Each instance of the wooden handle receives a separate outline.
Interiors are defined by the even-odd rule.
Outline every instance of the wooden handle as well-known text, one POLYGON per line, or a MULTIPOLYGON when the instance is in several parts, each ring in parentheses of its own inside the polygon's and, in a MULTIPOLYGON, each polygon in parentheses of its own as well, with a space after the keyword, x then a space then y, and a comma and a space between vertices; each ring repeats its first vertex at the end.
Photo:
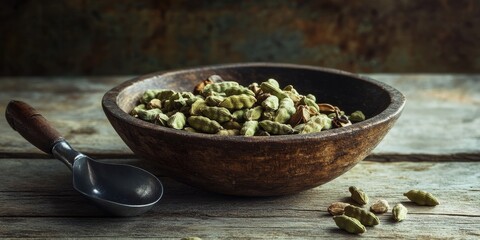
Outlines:
POLYGON ((55 143, 63 139, 58 131, 54 129, 46 119, 35 109, 26 103, 25 102, 12 100, 9 103, 6 109, 5 116, 9 125, 27 140, 35 146, 46 153, 51 154, 52 152, 52 148, 55 143))

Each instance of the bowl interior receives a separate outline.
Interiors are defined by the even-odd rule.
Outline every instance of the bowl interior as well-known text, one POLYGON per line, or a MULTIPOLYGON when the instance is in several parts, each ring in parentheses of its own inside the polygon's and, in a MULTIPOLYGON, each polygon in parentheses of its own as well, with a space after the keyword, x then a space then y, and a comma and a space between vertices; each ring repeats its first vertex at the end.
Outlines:
POLYGON ((196 84, 214 74, 220 75, 225 81, 236 81, 245 86, 253 82, 260 83, 270 78, 276 79, 280 84, 282 88, 288 85, 293 85, 298 92, 305 95, 310 93, 315 95, 317 99, 317 103, 329 103, 339 107, 348 114, 359 109, 369 118, 379 114, 386 109, 392 101, 389 93, 383 84, 352 74, 329 69, 324 69, 319 72, 319 68, 274 66, 254 65, 240 65, 228 66, 224 66, 205 68, 200 68, 182 71, 169 72, 164 74, 158 73, 144 76, 132 81, 130 86, 128 86, 121 91, 117 98, 117 104, 124 112, 129 112, 138 104, 138 100, 144 91, 148 89, 170 89, 178 91, 192 91, 196 84))

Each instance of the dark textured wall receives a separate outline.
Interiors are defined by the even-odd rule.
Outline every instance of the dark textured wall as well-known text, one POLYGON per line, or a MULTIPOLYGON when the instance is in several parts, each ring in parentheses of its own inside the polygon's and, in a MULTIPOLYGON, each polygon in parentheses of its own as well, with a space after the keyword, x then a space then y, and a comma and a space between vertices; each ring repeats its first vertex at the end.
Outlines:
POLYGON ((56 1, 1 0, 0 8, 0 75, 64 75, 87 74, 138 74, 161 70, 211 64, 251 61, 265 61, 288 62, 332 67, 355 72, 480 72, 480 1, 456 0, 413 0, 301 1, 282 0, 276 1, 200 1, 80 0, 56 1))

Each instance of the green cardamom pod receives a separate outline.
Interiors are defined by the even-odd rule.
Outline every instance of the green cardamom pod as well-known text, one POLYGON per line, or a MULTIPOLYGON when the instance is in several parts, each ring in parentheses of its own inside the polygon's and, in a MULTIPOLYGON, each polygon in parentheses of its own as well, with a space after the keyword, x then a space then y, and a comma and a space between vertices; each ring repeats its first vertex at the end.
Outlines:
POLYGON ((262 106, 259 106, 249 109, 246 111, 244 116, 246 120, 250 121, 251 120, 259 120, 261 118, 263 111, 263 110, 262 106))
POLYGON ((310 118, 305 124, 304 128, 298 133, 302 134, 318 132, 322 131, 323 129, 327 129, 331 128, 331 124, 332 120, 325 115, 324 114, 320 114, 310 118))
POLYGON ((280 123, 286 123, 290 120, 291 116, 285 108, 279 108, 274 114, 273 122, 274 121, 280 123))
POLYGON ((170 117, 167 114, 159 113, 156 117, 154 121, 153 122, 153 123, 161 126, 168 127, 168 121, 170 117))
POLYGON ((266 82, 270 83, 271 85, 277 88, 280 88, 280 86, 277 80, 273 79, 274 78, 269 78, 266 82))
POLYGON ((356 219, 345 215, 338 215, 333 217, 334 220, 336 224, 339 228, 344 230, 350 233, 357 234, 363 233, 366 232, 366 228, 356 219))
POLYGON ((233 118, 237 121, 237 122, 242 123, 246 120, 245 117, 245 113, 250 109, 239 109, 241 110, 237 110, 232 113, 233 118))
POLYGON ((190 112, 189 110, 190 115, 201 115, 202 111, 205 107, 207 107, 206 101, 203 99, 199 98, 191 105, 190 112))
POLYGON ((173 108, 178 110, 179 109, 182 107, 187 105, 187 99, 184 98, 181 93, 175 93, 169 98, 170 102, 173 102, 173 108))
POLYGON ((146 110, 146 105, 144 104, 140 104, 138 105, 132 109, 132 111, 130 113, 131 116, 138 117, 138 111, 142 110, 146 110))
POLYGON ((351 194, 351 198, 357 203, 361 205, 364 205, 368 203, 369 201, 369 199, 367 195, 363 190, 359 189, 354 186, 350 186, 349 189, 349 190, 351 194))
POLYGON ((275 116, 276 112, 274 111, 263 111, 262 115, 261 120, 268 120, 273 121, 275 120, 275 116))
POLYGON ((272 136, 267 132, 262 130, 258 130, 255 134, 255 136, 272 136))
POLYGON ((213 96, 209 96, 205 98, 205 101, 208 106, 218 106, 225 98, 221 96, 217 96, 211 95, 213 96))
POLYGON ((181 96, 186 99, 196 98, 195 97, 195 95, 191 92, 181 92, 181 96))
POLYGON ((216 133, 217 135, 232 136, 240 135, 240 131, 237 129, 223 129, 221 130, 216 133))
POLYGON ((392 210, 392 214, 395 221, 399 222, 405 220, 403 219, 407 219, 406 218, 408 211, 406 207, 405 207, 400 203, 399 203, 395 205, 392 210))
POLYGON ((148 104, 152 99, 156 98, 156 95, 162 90, 156 89, 148 89, 150 90, 146 90, 141 97, 140 100, 141 103, 148 104))
POLYGON ((260 122, 259 123, 260 127, 264 130, 271 134, 276 135, 281 135, 290 134, 294 133, 294 132, 293 128, 289 125, 276 122, 269 120, 264 120, 260 122))
POLYGON ((224 123, 223 122, 222 127, 225 129, 236 129, 240 130, 242 128, 242 124, 238 123, 240 122, 233 121, 229 121, 224 123))
POLYGON ((314 102, 316 102, 316 97, 312 94, 307 94, 306 97, 307 98, 313 101, 314 102))
POLYGON ((410 190, 409 192, 402 194, 405 196, 410 200, 414 202, 419 205, 426 206, 434 206, 439 205, 439 202, 435 196, 434 196, 430 193, 424 191, 418 190, 410 190))
POLYGON ((150 109, 156 108, 160 109, 162 108, 162 104, 161 100, 155 98, 151 100, 150 100, 147 105, 147 108, 150 109))
POLYGON ((167 124, 170 127, 176 129, 183 129, 186 123, 186 119, 185 115, 181 112, 177 112, 174 114, 168 119, 167 124))
POLYGON ((235 95, 227 97, 219 104, 220 107, 224 107, 230 110, 235 110, 247 108, 251 108, 255 103, 257 99, 253 96, 242 94, 240 95, 235 95))
POLYGON ((299 95, 298 91, 292 86, 294 85, 288 85, 284 87, 283 90, 286 91, 290 92, 294 94, 299 95))
POLYGON ((262 107, 266 109, 264 110, 270 111, 274 111, 278 109, 279 105, 279 100, 277 96, 272 95, 267 98, 261 103, 262 107))
POLYGON ((241 86, 235 86, 225 89, 224 93, 228 96, 244 94, 248 95, 255 96, 255 93, 249 89, 245 87, 241 86))
POLYGON ((259 122, 257 121, 246 121, 243 125, 243 126, 240 130, 240 134, 246 136, 254 136, 257 131, 259 128, 259 122))
POLYGON ((214 120, 220 123, 226 122, 231 120, 233 119, 233 115, 231 114, 229 110, 223 107, 208 107, 208 106, 202 109, 202 115, 209 118, 209 119, 214 120))
POLYGON ((216 133, 222 129, 224 128, 217 122, 217 121, 209 119, 209 118, 201 116, 189 116, 187 120, 188 124, 196 130, 200 132, 207 133, 216 133))
POLYGON ((275 96, 280 100, 281 100, 288 97, 290 97, 279 88, 275 86, 268 82, 262 82, 260 86, 261 90, 265 93, 269 93, 275 96))
POLYGON ((360 111, 356 111, 350 114, 352 115, 349 116, 349 120, 352 122, 360 122, 365 120, 365 114, 364 116, 363 112, 360 111))
POLYGON ((304 105, 308 106, 314 110, 314 113, 319 113, 320 111, 319 107, 316 102, 309 98, 305 97, 303 97, 300 101, 300 105, 304 105))
POLYGON ((275 113, 274 116, 274 121, 277 122, 282 123, 286 123, 290 121, 292 116, 294 115, 296 111, 293 100, 290 98, 285 98, 280 101, 278 109, 275 113))
POLYGON ((184 130, 188 132, 194 133, 198 133, 198 131, 191 127, 186 127, 182 130, 184 130))
POLYGON ((199 99, 203 99, 202 100, 204 99, 203 96, 199 95, 196 95, 192 98, 190 98, 186 100, 188 106, 190 106, 199 99))
POLYGON ((283 91, 288 97, 289 98, 293 101, 295 105, 298 105, 303 96, 299 95, 289 91, 283 91))
POLYGON ((239 86, 239 83, 232 81, 224 81, 222 82, 217 82, 210 84, 206 85, 203 89, 204 96, 208 96, 204 94, 210 94, 213 92, 220 93, 224 93, 226 89, 237 86, 239 86))
POLYGON ((248 85, 248 89, 252 91, 253 93, 254 91, 255 96, 256 94, 257 96, 260 91, 261 90, 258 83, 254 82, 248 85))
POLYGON ((162 113, 163 112, 159 109, 155 109, 157 108, 148 110, 141 109, 137 109, 137 113, 138 117, 139 118, 146 121, 151 122, 152 122, 156 119, 157 115, 162 113))
POLYGON ((302 132, 305 127, 306 124, 304 123, 300 124, 299 124, 294 127, 294 129, 295 133, 299 133, 302 132))
POLYGON ((349 205, 344 208, 344 214, 350 217, 352 217, 360 221, 363 225, 367 226, 371 226, 378 225, 380 221, 379 220, 377 216, 376 216, 372 213, 355 206, 351 205, 349 205))
POLYGON ((164 101, 170 99, 170 97, 176 93, 175 91, 166 89, 160 89, 162 90, 158 90, 156 94, 156 98, 157 98, 163 102, 164 101))

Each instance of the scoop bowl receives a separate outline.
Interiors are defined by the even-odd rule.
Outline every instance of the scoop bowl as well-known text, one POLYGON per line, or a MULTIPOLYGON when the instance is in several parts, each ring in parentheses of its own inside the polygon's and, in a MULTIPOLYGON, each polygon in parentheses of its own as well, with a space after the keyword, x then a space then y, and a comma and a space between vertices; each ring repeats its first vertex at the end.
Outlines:
POLYGON ((181 182, 207 190, 223 194, 245 196, 273 196, 297 193, 326 183, 346 172, 367 156, 377 145, 392 127, 400 115, 405 103, 405 98, 397 89, 369 78, 338 70, 319 67, 289 64, 269 63, 244 63, 242 64, 219 65, 150 74, 133 79, 123 83, 107 92, 102 99, 103 110, 117 133, 136 155, 152 163, 164 174, 181 182), (223 79, 236 81, 243 85, 247 85, 252 82, 261 82, 273 77, 283 86, 291 84, 301 93, 313 93, 317 98, 317 102, 329 103, 338 106, 347 113, 360 110, 368 117, 365 121, 345 127, 309 134, 261 137, 226 136, 191 133, 155 125, 133 117, 128 114, 134 107, 145 90, 155 88, 171 89, 179 91, 191 91, 197 83, 214 74, 220 75, 223 79))

